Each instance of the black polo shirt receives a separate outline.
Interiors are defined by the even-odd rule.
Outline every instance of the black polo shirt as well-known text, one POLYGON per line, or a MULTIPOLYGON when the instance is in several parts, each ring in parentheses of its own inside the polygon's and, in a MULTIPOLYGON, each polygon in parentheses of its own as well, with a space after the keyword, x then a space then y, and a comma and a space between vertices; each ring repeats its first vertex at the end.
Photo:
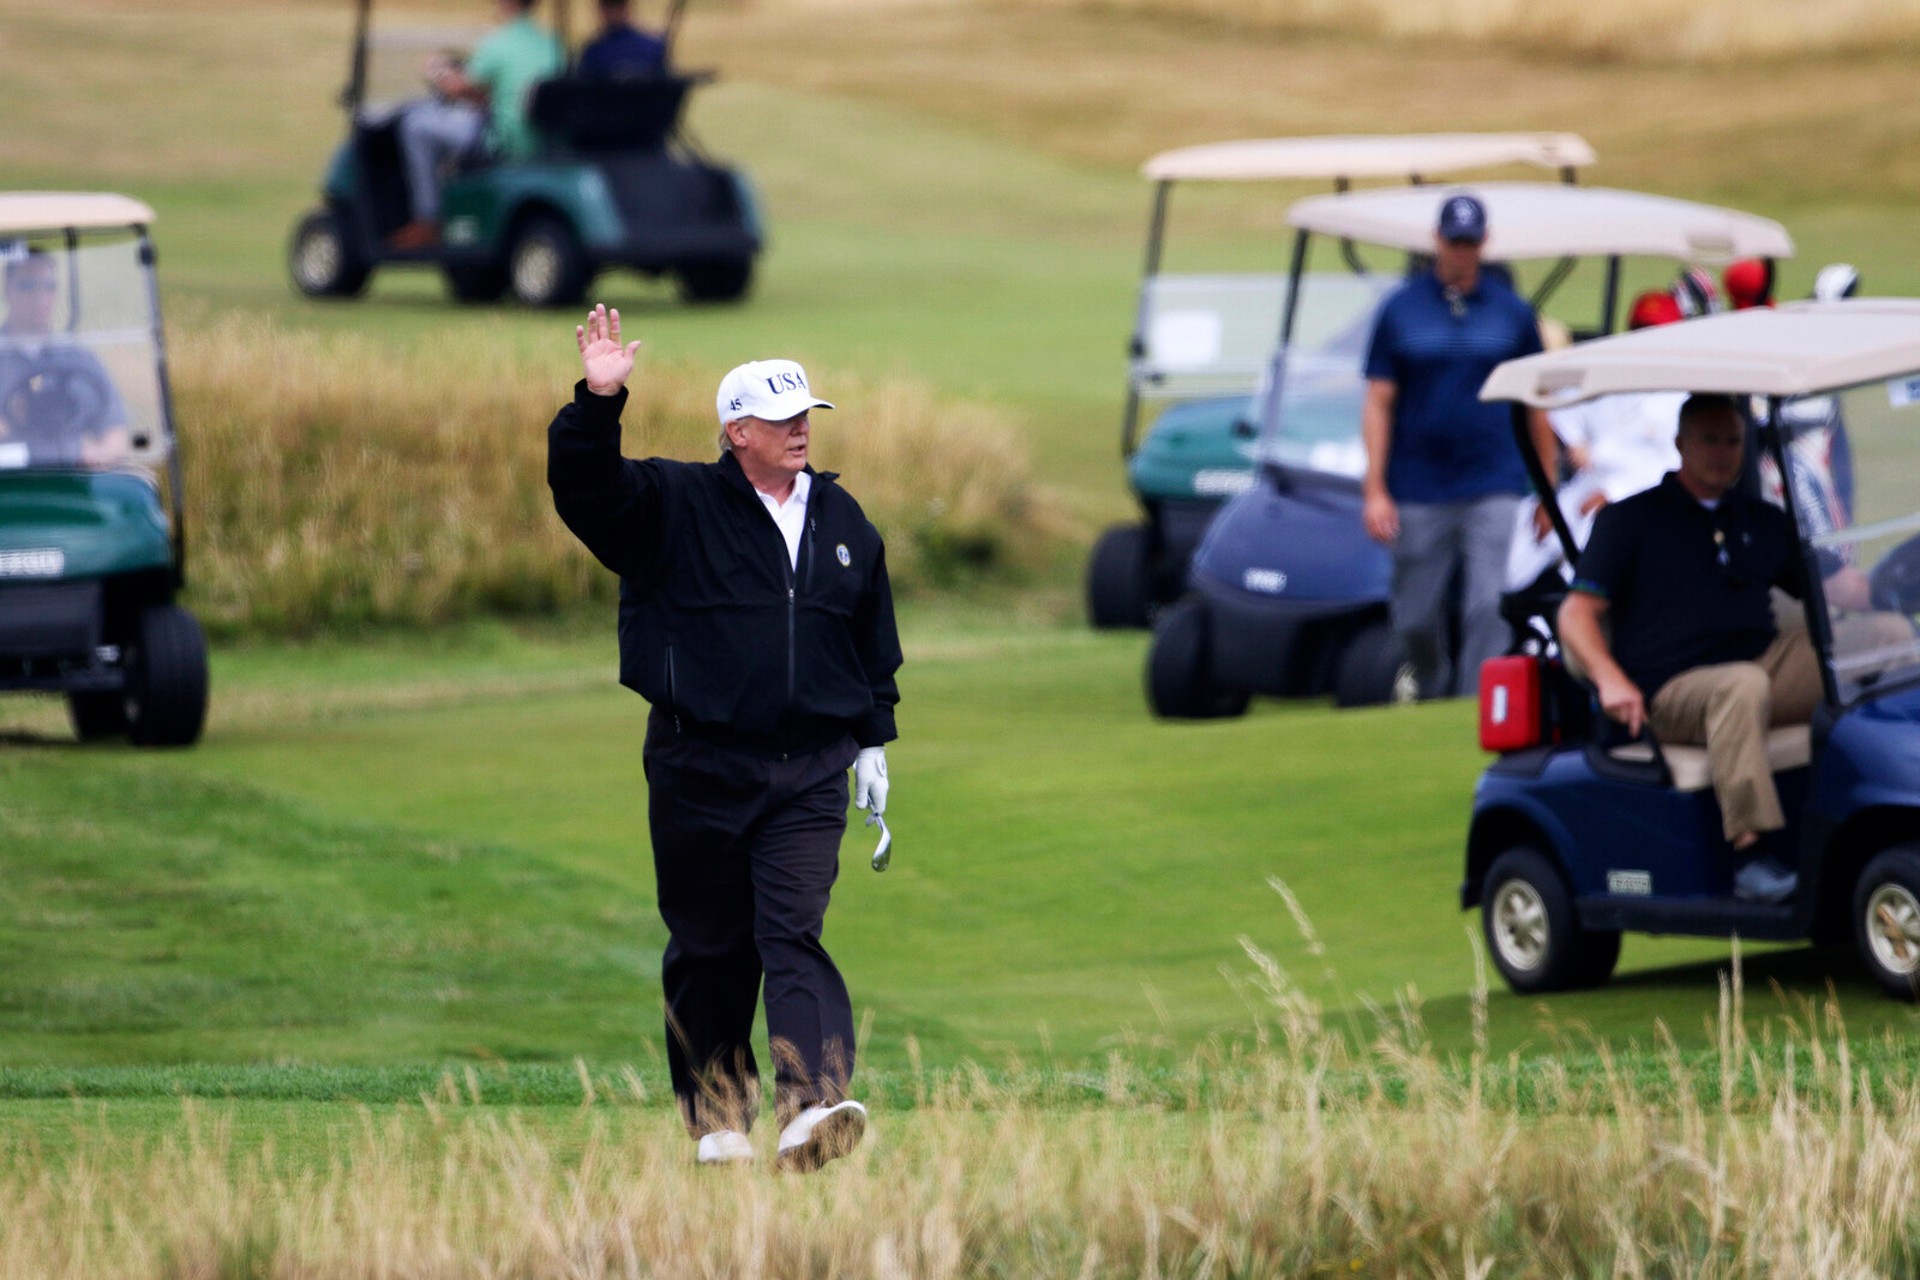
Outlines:
POLYGON ((1649 700, 1674 676, 1698 666, 1756 659, 1776 637, 1769 591, 1776 584, 1797 597, 1803 594, 1802 566, 1786 514, 1765 501, 1734 491, 1710 509, 1686 491, 1672 472, 1658 486, 1601 509, 1579 561, 1572 589, 1607 600, 1614 658, 1649 700))

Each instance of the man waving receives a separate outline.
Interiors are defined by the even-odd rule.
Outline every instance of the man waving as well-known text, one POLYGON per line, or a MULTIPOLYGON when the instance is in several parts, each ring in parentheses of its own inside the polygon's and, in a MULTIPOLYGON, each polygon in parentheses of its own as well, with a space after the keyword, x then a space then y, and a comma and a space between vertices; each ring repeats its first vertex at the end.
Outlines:
POLYGON ((585 374, 549 429, 549 481, 559 516, 604 565, 621 576, 620 679, 651 703, 644 757, 659 906, 671 937, 662 964, 672 1083, 702 1163, 750 1161, 759 1076, 749 1038, 763 976, 782 1166, 807 1171, 852 1149, 865 1131, 866 1111, 845 1095, 853 1065, 854 1031, 848 989, 820 940, 846 817, 848 766, 854 766, 860 807, 883 812, 888 788, 883 744, 895 737, 896 671, 901 662, 882 539, 834 475, 808 467, 811 410, 833 408, 813 395, 802 366, 786 359, 750 362, 727 373, 716 396, 722 456, 712 464, 621 457, 619 420, 638 342, 622 343, 619 314, 597 305, 575 334, 585 374))

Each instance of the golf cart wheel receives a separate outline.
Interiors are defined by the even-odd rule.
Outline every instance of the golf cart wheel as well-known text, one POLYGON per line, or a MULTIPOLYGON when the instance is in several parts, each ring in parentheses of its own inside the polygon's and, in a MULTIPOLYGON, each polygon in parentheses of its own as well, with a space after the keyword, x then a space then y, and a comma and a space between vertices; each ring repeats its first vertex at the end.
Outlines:
POLYGON ((1417 701, 1418 689, 1402 644, 1387 622, 1379 621, 1365 626, 1350 637, 1337 660, 1334 679, 1335 703, 1341 707, 1353 707, 1417 701))
POLYGON ((125 735, 130 728, 124 694, 119 691, 72 691, 67 694, 69 716, 77 738, 83 742, 93 742, 125 735))
POLYGON ((1177 602, 1159 616, 1148 657, 1147 690, 1152 711, 1162 718, 1203 719, 1237 716, 1245 712, 1250 700, 1250 691, 1225 688, 1215 683, 1211 671, 1210 617, 1203 602, 1192 598, 1177 602))
POLYGON ((507 284, 516 301, 532 307, 573 306, 583 298, 593 273, 585 254, 569 226, 554 215, 537 215, 523 223, 514 238, 507 258, 507 284))
POLYGON ((455 300, 464 303, 491 303, 499 300, 506 292, 508 281, 506 267, 495 263, 461 264, 450 263, 443 265, 443 274, 449 291, 455 300))
POLYGON ((1483 932, 1494 962, 1509 986, 1521 995, 1601 985, 1611 976, 1619 955, 1621 939, 1618 931, 1590 931, 1580 927, 1567 883, 1552 863, 1531 848, 1517 847, 1503 853, 1493 862, 1485 881, 1482 898, 1483 932))
POLYGON ((1880 986, 1892 997, 1910 1001, 1920 998, 1920 850, 1910 846, 1890 849, 1872 859, 1857 883, 1853 897, 1854 934, 1861 959, 1880 986))
POLYGON ((738 301, 747 294, 752 280, 753 264, 752 259, 721 259, 684 263, 674 270, 682 300, 691 303, 717 303, 738 301))
POLYGON ((185 746, 197 741, 203 728, 208 696, 208 674, 206 644, 203 632, 191 614, 174 604, 150 606, 141 614, 129 666, 129 684, 126 706, 133 743, 143 746, 185 746))
POLYGON ((1150 622, 1149 531, 1143 526, 1135 524, 1109 526, 1095 543, 1089 562, 1087 581, 1087 605, 1091 625, 1097 629, 1146 627, 1150 622))
POLYGON ((288 249, 288 266, 294 285, 308 297, 352 297, 362 293, 372 270, 361 258, 336 212, 328 208, 309 212, 297 225, 288 249))

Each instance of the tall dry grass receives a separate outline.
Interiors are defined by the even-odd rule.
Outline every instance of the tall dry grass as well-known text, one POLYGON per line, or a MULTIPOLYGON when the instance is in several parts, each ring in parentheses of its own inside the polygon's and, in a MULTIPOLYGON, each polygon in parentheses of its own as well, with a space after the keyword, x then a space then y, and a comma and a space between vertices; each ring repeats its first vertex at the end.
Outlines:
MULTIPOLYGON (((575 376, 567 360, 527 357, 502 333, 458 348, 389 348, 360 337, 290 333, 250 319, 234 319, 183 334, 173 346, 173 376, 183 433, 188 497, 190 590, 196 610, 215 630, 296 633, 363 624, 433 624, 481 614, 534 615, 614 597, 616 583, 575 542, 553 513, 545 479, 545 428, 575 376)), ((870 384, 820 369, 842 407, 815 435, 816 466, 838 471, 886 537, 896 591, 906 594, 971 578, 1019 575, 1050 557, 1068 533, 1055 503, 1031 478, 1024 442, 1006 421, 979 406, 944 401, 917 384, 870 384)), ((627 453, 703 460, 716 456, 710 373, 658 366, 641 368, 624 418, 627 453)))
POLYGON ((284 1157, 269 1140, 241 1140, 225 1112, 193 1102, 171 1137, 133 1141, 78 1109, 71 1145, 56 1152, 15 1140, 0 1175, 0 1275, 12 1277, 519 1277, 1021 1277, 1570 1276, 1841 1277, 1913 1274, 1920 1265, 1920 1089, 1912 1073, 1868 1079, 1831 1005, 1759 1040, 1749 1035, 1737 967, 1723 987, 1718 1050, 1704 1064, 1668 1046, 1635 1069, 1602 1052, 1578 1075, 1551 1061, 1529 1075, 1523 1105, 1511 1064, 1443 1061, 1424 1046, 1416 1000, 1377 1010, 1378 1037, 1355 1051, 1270 958, 1250 949, 1271 1013, 1256 1043, 1193 1057, 1173 1078, 1149 1082, 1120 1055, 1080 1082, 1097 1102, 1042 1105, 1019 1085, 964 1069, 900 1081, 910 1105, 877 1111, 873 1137, 851 1157, 808 1179, 765 1169, 699 1170, 675 1117, 633 1085, 622 1100, 597 1105, 583 1069, 585 1106, 571 1119, 488 1108, 472 1073, 412 1107, 361 1115, 357 1129, 316 1156, 284 1157))
POLYGON ((1920 50, 1920 0, 1403 0, 1068 0, 1101 8, 1199 19, 1270 32, 1320 32, 1409 40, 1441 38, 1505 45, 1553 55, 1655 62, 1731 63, 1748 59, 1920 50))

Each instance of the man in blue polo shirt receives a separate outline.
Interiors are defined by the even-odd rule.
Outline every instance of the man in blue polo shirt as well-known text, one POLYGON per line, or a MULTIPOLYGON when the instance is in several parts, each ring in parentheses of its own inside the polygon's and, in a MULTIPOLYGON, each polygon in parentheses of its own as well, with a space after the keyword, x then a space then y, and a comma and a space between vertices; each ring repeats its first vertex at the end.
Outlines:
MULTIPOLYGON (((1511 288, 1482 269, 1481 254, 1488 232, 1486 207, 1470 194, 1454 194, 1440 205, 1433 270, 1417 273, 1382 304, 1367 357, 1362 429, 1368 464, 1362 486, 1367 533, 1393 550, 1391 615, 1424 697, 1475 694, 1480 664, 1505 650, 1507 637, 1499 606, 1516 507, 1529 486, 1525 466, 1512 437, 1507 405, 1479 401, 1478 390, 1496 364, 1542 350, 1535 312, 1511 288), (1448 651, 1447 589, 1457 563, 1464 567, 1460 652, 1456 660, 1448 651)), ((1535 411, 1533 439, 1550 471, 1557 465, 1557 445, 1544 415, 1535 411)))

